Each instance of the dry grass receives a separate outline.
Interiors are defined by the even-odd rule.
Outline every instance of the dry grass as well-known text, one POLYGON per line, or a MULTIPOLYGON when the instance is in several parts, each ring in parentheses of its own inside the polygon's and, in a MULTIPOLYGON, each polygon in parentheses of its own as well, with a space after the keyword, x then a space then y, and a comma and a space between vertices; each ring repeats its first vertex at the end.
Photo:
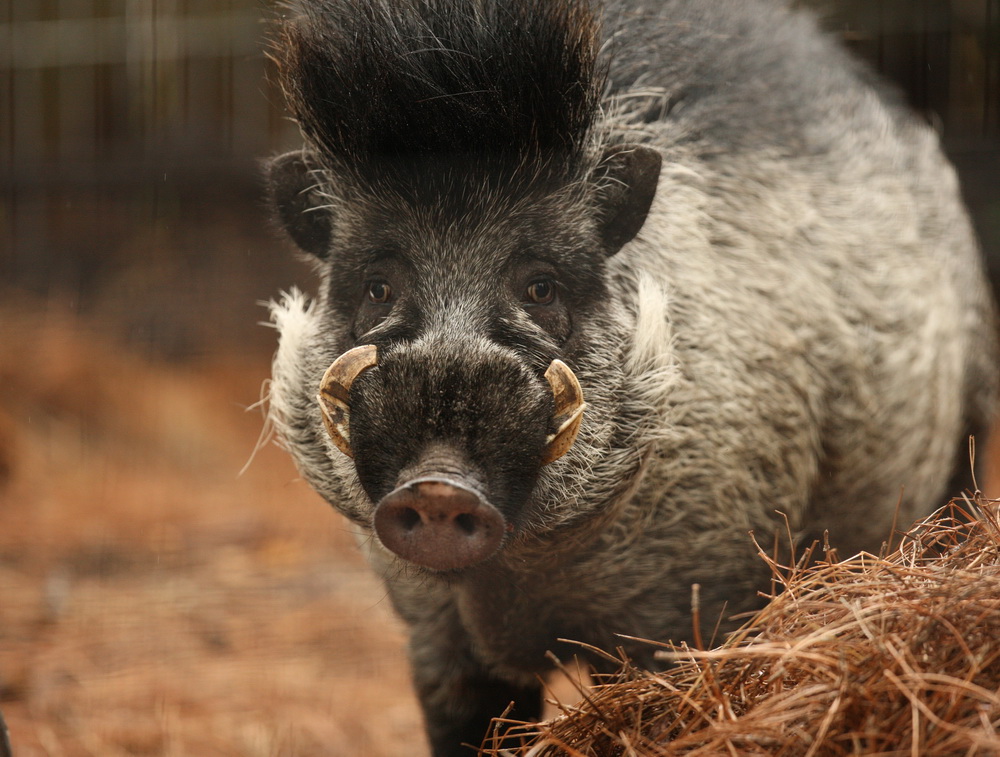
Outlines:
MULTIPOLYGON (((676 664, 661 674, 637 670, 623 659, 621 673, 593 689, 581 704, 547 723, 519 727, 530 743, 517 753, 524 757, 668 755, 780 755, 814 757, 849 755, 985 755, 1000 752, 1000 501, 982 498, 953 504, 912 528, 893 552, 880 557, 864 554, 840 563, 831 555, 810 566, 808 554, 794 567, 782 568, 761 551, 773 570, 776 597, 718 649, 704 651, 668 646, 661 655, 676 664)), ((487 754, 509 754, 496 748, 487 754)))

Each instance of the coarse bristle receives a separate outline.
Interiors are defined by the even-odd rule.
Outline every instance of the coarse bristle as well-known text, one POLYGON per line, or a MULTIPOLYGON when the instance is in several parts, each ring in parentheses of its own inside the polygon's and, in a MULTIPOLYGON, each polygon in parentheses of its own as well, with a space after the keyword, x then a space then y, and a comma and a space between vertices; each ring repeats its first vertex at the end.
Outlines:
POLYGON ((911 529, 894 552, 882 557, 863 554, 843 562, 823 561, 808 567, 781 568, 766 556, 783 591, 719 648, 707 652, 672 646, 662 653, 677 665, 658 674, 637 670, 622 657, 622 672, 596 688, 581 705, 548 722, 514 727, 527 742, 520 754, 535 757, 562 755, 806 755, 816 757, 864 754, 937 756, 1000 753, 1000 501, 978 497, 976 502, 954 503, 911 529))
POLYGON ((427 169, 428 165, 456 165, 487 168, 546 165, 572 176, 581 164, 597 115, 606 77, 598 63, 599 23, 587 0, 341 0, 296 1, 275 45, 283 86, 304 133, 323 158, 362 181, 427 169))

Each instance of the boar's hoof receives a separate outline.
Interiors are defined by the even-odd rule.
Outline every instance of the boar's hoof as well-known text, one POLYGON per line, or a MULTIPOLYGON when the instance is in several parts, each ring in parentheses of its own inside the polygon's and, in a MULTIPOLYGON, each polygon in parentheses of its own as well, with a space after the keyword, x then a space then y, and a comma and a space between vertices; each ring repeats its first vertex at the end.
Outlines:
POLYGON ((337 448, 349 457, 353 457, 350 445, 349 421, 350 411, 348 399, 351 384, 363 371, 377 365, 377 347, 373 345, 362 345, 345 352, 327 369, 321 381, 318 399, 325 428, 337 448))
POLYGON ((499 548, 505 529, 505 521, 500 512, 471 489, 457 482, 442 478, 422 478, 407 483, 385 496, 375 509, 374 528, 384 546, 407 561, 436 571, 450 571, 464 569, 487 559, 499 548))

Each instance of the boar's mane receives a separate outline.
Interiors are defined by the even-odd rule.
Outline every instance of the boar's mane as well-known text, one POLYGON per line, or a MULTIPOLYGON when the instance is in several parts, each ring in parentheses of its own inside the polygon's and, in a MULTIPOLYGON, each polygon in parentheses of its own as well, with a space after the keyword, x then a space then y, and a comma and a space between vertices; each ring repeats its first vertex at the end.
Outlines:
POLYGON ((600 28, 587 0, 505 0, 501 2, 422 0, 320 0, 290 3, 293 18, 284 25, 276 47, 281 81, 305 137, 330 166, 362 183, 419 176, 450 173, 439 169, 453 166, 480 178, 510 175, 523 167, 564 180, 577 178, 590 168, 590 142, 606 80, 606 70, 598 61, 600 28))

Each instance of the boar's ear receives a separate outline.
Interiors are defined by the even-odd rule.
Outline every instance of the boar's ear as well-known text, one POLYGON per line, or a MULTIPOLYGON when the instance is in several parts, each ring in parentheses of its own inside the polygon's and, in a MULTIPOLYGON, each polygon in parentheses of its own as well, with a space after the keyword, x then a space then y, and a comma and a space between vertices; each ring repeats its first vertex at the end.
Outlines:
POLYGON ((315 190, 317 182, 308 154, 303 151, 293 151, 272 159, 267 166, 267 176, 272 204, 283 227, 295 243, 303 250, 319 258, 325 258, 328 254, 331 235, 331 219, 329 210, 320 206, 315 190))
POLYGON ((607 149, 596 172, 598 187, 598 228, 608 255, 614 254, 635 237, 644 223, 656 191, 662 160, 659 150, 643 145, 618 145, 607 149))

